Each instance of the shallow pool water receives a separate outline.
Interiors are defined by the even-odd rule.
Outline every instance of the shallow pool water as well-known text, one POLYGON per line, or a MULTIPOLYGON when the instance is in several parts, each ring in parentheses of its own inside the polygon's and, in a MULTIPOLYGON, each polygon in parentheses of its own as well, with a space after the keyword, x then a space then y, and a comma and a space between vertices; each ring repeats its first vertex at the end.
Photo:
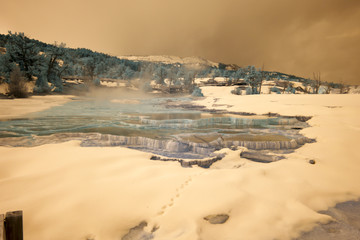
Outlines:
MULTIPOLYGON (((264 147, 277 148, 290 147, 284 143, 300 139, 301 135, 294 128, 299 129, 306 127, 306 123, 299 121, 295 118, 247 116, 224 114, 213 114, 195 110, 179 109, 172 109, 165 106, 169 98, 155 98, 122 100, 83 98, 41 112, 30 114, 23 118, 0 121, 0 145, 21 146, 29 147, 49 143, 67 141, 73 139, 81 140, 83 146, 126 146, 165 155, 184 155, 195 158, 209 156, 215 150, 230 145, 247 146, 256 143, 259 149, 262 141, 264 147), (272 142, 276 145, 267 144, 272 142)), ((172 98, 171 101, 188 101, 188 98, 172 98)))

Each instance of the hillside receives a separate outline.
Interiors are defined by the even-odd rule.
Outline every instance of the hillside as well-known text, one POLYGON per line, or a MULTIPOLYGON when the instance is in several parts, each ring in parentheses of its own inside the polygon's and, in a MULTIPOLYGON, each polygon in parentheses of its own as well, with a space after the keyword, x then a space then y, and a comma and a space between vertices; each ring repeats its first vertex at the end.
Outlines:
POLYGON ((134 55, 130 55, 128 56, 118 56, 119 59, 123 59, 140 62, 151 62, 167 64, 178 64, 185 65, 189 67, 197 68, 206 67, 213 67, 218 68, 220 63, 216 63, 206 59, 204 59, 200 57, 184 57, 184 58, 176 56, 160 55, 138 56, 134 55))
POLYGON ((86 87, 90 85, 100 86, 102 80, 114 81, 123 80, 127 81, 126 86, 140 88, 147 91, 156 90, 171 92, 192 92, 195 86, 199 82, 204 85, 227 86, 242 85, 233 91, 234 94, 291 93, 348 93, 351 87, 336 83, 329 83, 320 79, 320 72, 318 77, 314 76, 313 80, 279 72, 264 71, 253 66, 240 67, 234 64, 217 63, 198 57, 183 57, 161 55, 157 56, 121 56, 117 57, 83 48, 68 48, 63 44, 49 44, 33 39, 28 38, 24 33, 10 33, 6 35, 0 34, 0 80, 10 83, 10 74, 13 70, 15 65, 18 65, 28 81, 36 82, 34 92, 40 93, 63 92, 63 86, 67 84, 67 79, 71 80, 78 79, 82 80, 86 87), (338 89, 336 92, 331 89, 338 89))

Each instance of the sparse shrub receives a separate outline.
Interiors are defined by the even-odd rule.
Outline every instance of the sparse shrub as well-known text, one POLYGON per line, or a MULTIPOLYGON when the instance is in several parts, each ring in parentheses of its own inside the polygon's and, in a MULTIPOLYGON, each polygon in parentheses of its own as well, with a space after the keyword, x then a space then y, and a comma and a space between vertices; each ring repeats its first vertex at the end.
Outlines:
POLYGON ((350 86, 348 85, 346 85, 341 82, 339 85, 340 93, 341 94, 347 94, 350 90, 350 86))
POLYGON ((318 92, 318 94, 329 94, 327 90, 327 87, 323 86, 320 86, 318 92))
POLYGON ((289 82, 288 80, 284 80, 282 81, 278 81, 276 82, 276 86, 280 87, 281 88, 282 88, 281 92, 284 93, 285 93, 286 90, 289 86, 289 82))
POLYGON ((51 90, 51 89, 47 80, 46 76, 43 74, 42 74, 37 78, 33 92, 34 91, 36 93, 40 93, 45 94, 50 92, 51 90))
POLYGON ((288 93, 295 94, 296 93, 296 89, 291 85, 290 85, 286 88, 286 92, 288 93))
POLYGON ((63 90, 63 85, 62 80, 58 75, 54 74, 53 73, 50 79, 50 82, 52 85, 53 86, 52 91, 55 92, 62 92, 63 90))
POLYGON ((100 78, 96 77, 98 78, 96 78, 93 80, 93 84, 96 86, 100 86, 100 78))
POLYGON ((18 66, 16 66, 10 74, 10 82, 8 88, 8 95, 13 96, 17 98, 24 98, 28 97, 28 93, 26 84, 26 80, 22 74, 18 66))
POLYGON ((238 87, 231 91, 232 94, 238 95, 242 95, 242 91, 240 87, 238 87))
POLYGON ((269 91, 274 92, 278 94, 282 94, 281 93, 280 89, 276 87, 273 87, 269 89, 271 90, 269 91))
POLYGON ((204 97, 204 96, 201 89, 200 88, 196 86, 193 91, 192 94, 192 96, 197 97, 204 97))
POLYGON ((246 90, 246 95, 251 95, 256 93, 253 93, 253 89, 251 87, 247 87, 246 90))

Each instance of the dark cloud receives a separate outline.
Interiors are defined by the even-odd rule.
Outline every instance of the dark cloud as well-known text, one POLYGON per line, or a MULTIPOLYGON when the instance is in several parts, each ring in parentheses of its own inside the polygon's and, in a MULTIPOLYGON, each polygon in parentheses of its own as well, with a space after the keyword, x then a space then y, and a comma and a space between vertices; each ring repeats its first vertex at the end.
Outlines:
POLYGON ((255 65, 259 67, 264 64, 266 69, 291 73, 310 78, 313 72, 321 72, 324 80, 360 83, 359 75, 360 55, 360 1, 356 0, 292 0, 184 0, 180 1, 164 0, 105 0, 101 1, 87 0, 70 1, 36 0, 13 0, 2 3, 2 13, 0 17, 0 31, 4 32, 8 29, 14 31, 21 31, 35 38, 48 42, 65 42, 72 47, 85 47, 115 55, 136 55, 163 54, 185 56, 200 56, 212 60, 243 65, 255 65))

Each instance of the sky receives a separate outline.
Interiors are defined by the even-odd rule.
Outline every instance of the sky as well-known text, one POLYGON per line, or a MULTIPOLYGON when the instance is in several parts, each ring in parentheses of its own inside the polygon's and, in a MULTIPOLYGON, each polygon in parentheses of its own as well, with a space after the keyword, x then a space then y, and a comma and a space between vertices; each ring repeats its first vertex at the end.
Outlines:
POLYGON ((182 57, 197 56, 218 62, 238 64, 240 66, 256 65, 270 71, 278 71, 305 77, 313 77, 314 72, 321 73, 321 80, 356 84, 360 84, 360 0, 354 0, 100 0, 30 0, 0 0, 0 33, 15 32, 23 32, 28 36, 48 43, 63 42, 69 47, 83 47, 117 56, 124 55, 173 55, 182 57))

